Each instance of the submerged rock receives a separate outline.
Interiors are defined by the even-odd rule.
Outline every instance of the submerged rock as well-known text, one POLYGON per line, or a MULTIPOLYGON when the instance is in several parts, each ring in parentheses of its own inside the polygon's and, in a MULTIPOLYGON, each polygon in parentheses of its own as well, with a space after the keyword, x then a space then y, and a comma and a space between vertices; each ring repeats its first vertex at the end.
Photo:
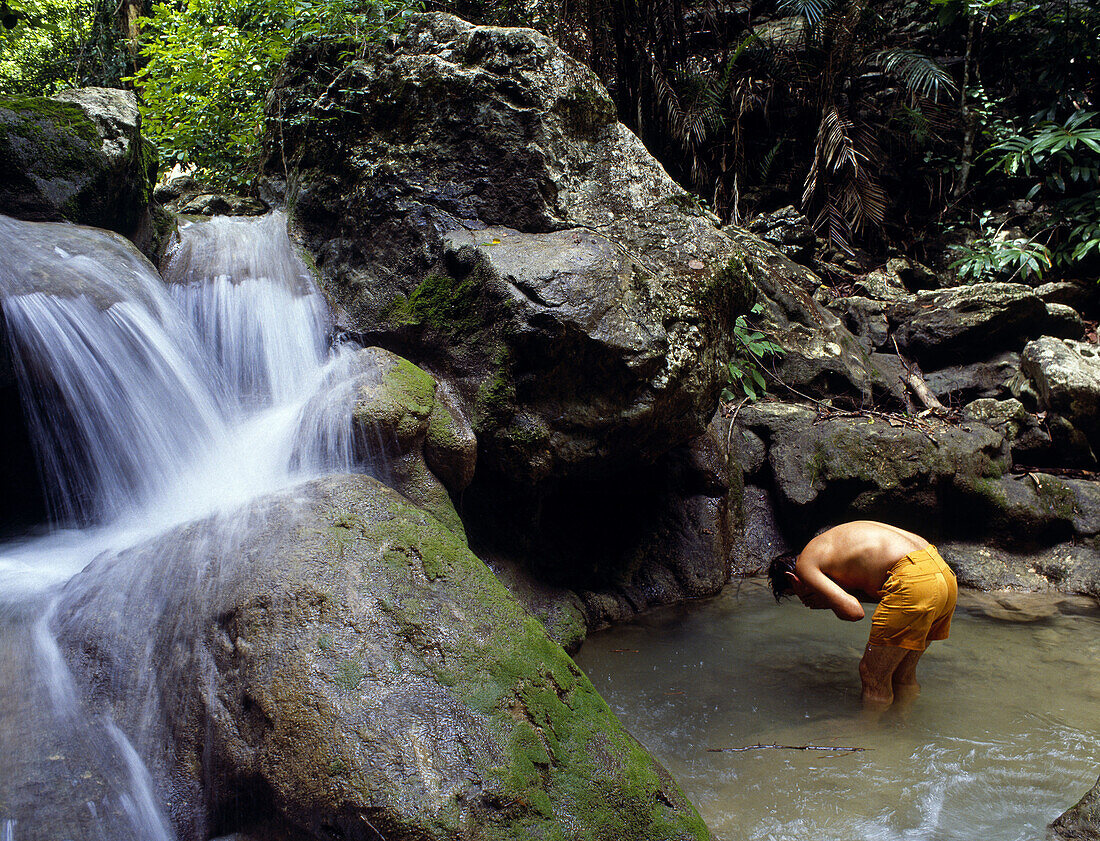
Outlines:
POLYGON ((242 515, 186 525, 144 546, 96 561, 67 585, 62 596, 60 640, 93 691, 92 708, 109 710, 145 756, 173 807, 177 834, 184 839, 251 830, 273 821, 295 837, 458 839, 706 839, 708 831, 667 773, 624 731, 588 680, 455 534, 378 482, 365 476, 338 476, 315 481, 258 502, 242 515))

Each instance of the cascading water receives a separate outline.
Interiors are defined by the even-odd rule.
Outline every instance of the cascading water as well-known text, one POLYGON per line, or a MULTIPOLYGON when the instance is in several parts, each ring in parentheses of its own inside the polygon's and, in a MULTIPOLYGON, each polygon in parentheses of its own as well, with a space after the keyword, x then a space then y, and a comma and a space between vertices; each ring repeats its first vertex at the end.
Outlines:
MULTIPOLYGON (((54 525, 51 532, 0 546, 0 668, 6 679, 0 691, 0 832, 5 841, 45 838, 169 839, 171 823, 153 796, 141 733, 126 735, 108 713, 87 714, 50 628, 67 620, 55 616, 57 588, 102 553, 116 554, 181 524, 212 513, 225 517, 226 541, 241 539, 250 515, 231 513, 258 496, 317 474, 378 469, 362 461, 369 450, 353 430, 351 416, 356 382, 369 375, 351 346, 329 350, 331 316, 286 233, 286 218, 276 213, 255 220, 222 218, 181 224, 179 242, 166 264, 164 281, 128 243, 108 232, 62 224, 26 223, 0 216, 0 291, 7 341, 54 525)), ((155 717, 156 703, 147 687, 134 687, 135 720, 155 717)))

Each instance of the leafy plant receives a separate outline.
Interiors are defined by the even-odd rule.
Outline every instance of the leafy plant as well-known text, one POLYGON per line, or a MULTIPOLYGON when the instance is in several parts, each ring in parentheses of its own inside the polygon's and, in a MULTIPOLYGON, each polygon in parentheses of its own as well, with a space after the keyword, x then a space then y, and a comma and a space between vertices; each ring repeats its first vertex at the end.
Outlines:
POLYGON ((157 3, 143 24, 146 35, 141 52, 146 64, 131 80, 139 86, 144 102, 144 128, 159 146, 163 162, 194 168, 199 176, 222 187, 239 188, 248 182, 256 171, 264 108, 277 67, 296 43, 307 39, 348 38, 363 46, 395 30, 411 6, 398 0, 188 0, 157 3))
POLYGON ((762 367, 767 357, 784 355, 785 350, 763 332, 750 324, 747 315, 758 316, 763 312, 763 305, 758 303, 752 307, 749 314, 741 314, 734 320, 733 330, 736 346, 733 356, 727 361, 724 371, 726 384, 721 393, 721 400, 728 402, 743 396, 755 400, 767 391, 767 383, 763 375, 762 367))
POLYGON ((958 257, 951 265, 958 273, 960 278, 981 281, 994 279, 999 276, 1011 280, 1018 276, 1027 279, 1041 276, 1051 268, 1053 260, 1050 248, 1032 238, 1006 235, 1002 228, 996 227, 990 222, 992 214, 988 212, 983 213, 979 224, 980 236, 968 244, 948 246, 958 257))
POLYGON ((120 86, 122 76, 132 71, 115 14, 116 3, 103 0, 4 0, 2 22, 0 29, 0 93, 20 95, 49 95, 63 89, 87 85, 120 86))
MULTIPOLYGON (((1055 266, 1070 270, 1086 259, 1100 257, 1100 128, 1090 126, 1098 112, 1076 110, 1062 122, 1041 120, 1021 132, 1007 126, 985 155, 995 159, 989 171, 1025 181, 1027 200, 1038 199, 1049 202, 1052 209, 1048 222, 1031 238, 1006 238, 984 229, 977 246, 964 253, 958 264, 960 271, 977 279, 1013 267, 1025 277, 1042 275, 1055 266)), ((980 224, 987 229, 986 219, 980 224)))

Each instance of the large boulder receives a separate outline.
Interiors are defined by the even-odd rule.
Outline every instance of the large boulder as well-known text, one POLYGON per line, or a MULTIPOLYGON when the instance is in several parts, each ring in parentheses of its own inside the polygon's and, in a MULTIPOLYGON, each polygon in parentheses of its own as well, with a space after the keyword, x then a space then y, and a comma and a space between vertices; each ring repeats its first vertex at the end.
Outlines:
POLYGON ((1100 452, 1100 350, 1094 345, 1046 336, 1026 344, 1022 356, 1022 370, 1035 385, 1041 408, 1060 417, 1085 435, 1094 455, 1100 452))
POLYGON ((896 304, 891 310, 890 319, 895 326, 894 335, 900 347, 913 355, 928 367, 958 360, 987 358, 994 351, 1019 349, 1026 339, 1044 335, 1050 327, 1062 324, 1057 315, 1052 315, 1043 301, 1026 285, 1008 283, 985 283, 942 290, 920 292, 909 302, 896 304))
POLYGON ((240 515, 186 525, 144 546, 99 559, 66 585, 59 608, 61 645, 92 691, 91 708, 109 712, 145 755, 162 795, 169 793, 177 835, 188 838, 255 830, 258 822, 274 823, 277 837, 464 839, 706 839, 709 833, 673 781, 620 726, 583 674, 456 535, 389 488, 366 476, 334 476, 259 501, 240 515))
POLYGON ((782 516, 791 523, 796 537, 803 541, 812 535, 815 524, 854 518, 882 519, 919 530, 926 527, 931 514, 937 521, 944 513, 944 501, 959 476, 1001 477, 1006 469, 1003 436, 975 424, 971 430, 942 426, 934 438, 917 425, 871 416, 821 416, 805 406, 772 402, 743 408, 738 423, 767 443, 768 463, 782 516))
POLYGON ((729 350, 725 327, 747 303, 747 282, 737 247, 668 175, 615 116, 612 102, 591 71, 566 56, 552 41, 531 30, 473 26, 447 14, 418 16, 390 46, 355 62, 332 50, 336 77, 321 84, 314 71, 325 45, 306 47, 291 56, 272 100, 281 129, 272 133, 268 172, 287 179, 287 198, 304 242, 316 257, 322 284, 345 313, 349 326, 373 343, 392 348, 450 382, 471 416, 479 441, 479 470, 523 484, 596 475, 657 457, 702 432, 718 400, 720 366, 729 350), (310 130, 295 129, 295 102, 307 102, 310 130))
POLYGON ((0 213, 32 221, 67 221, 107 228, 133 238, 145 222, 157 168, 156 149, 142 137, 137 100, 132 92, 105 88, 86 88, 63 92, 52 98, 26 97, 0 97, 0 213))

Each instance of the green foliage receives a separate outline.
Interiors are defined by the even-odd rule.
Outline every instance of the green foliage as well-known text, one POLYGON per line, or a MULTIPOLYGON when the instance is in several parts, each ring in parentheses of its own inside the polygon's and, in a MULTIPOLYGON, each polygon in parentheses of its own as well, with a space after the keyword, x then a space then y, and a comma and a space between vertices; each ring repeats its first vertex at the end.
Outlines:
POLYGON ((0 29, 0 94, 47 96, 64 89, 88 85, 120 86, 122 77, 131 70, 114 13, 117 4, 104 0, 5 0, 5 24, 0 29))
POLYGON ((1100 129, 1089 125, 1098 116, 1096 112, 1077 110, 1064 121, 1039 120, 1022 131, 1015 130, 1009 122, 994 126, 998 137, 985 154, 995 160, 989 172, 1007 176, 1024 190, 1027 200, 1037 199, 1049 203, 1053 212, 1033 237, 1006 236, 991 224, 989 212, 979 219, 980 238, 967 246, 954 246, 959 258, 954 265, 962 276, 980 280, 1006 274, 1040 278, 1055 266, 1067 272, 1076 269, 1082 261, 1100 259, 1100 129))
POLYGON ((306 39, 347 38, 363 46, 395 30, 412 7, 397 0, 187 0, 155 4, 151 16, 143 21, 145 37, 141 52, 146 64, 134 77, 144 100, 145 130, 159 146, 165 163, 194 167, 201 178, 225 187, 240 188, 256 173, 264 107, 278 66, 295 44, 306 39))
MULTIPOLYGON (((741 314, 734 320, 733 331, 736 344, 733 356, 727 361, 724 371, 726 385, 721 394, 721 400, 728 402, 743 396, 755 400, 766 392, 768 386, 761 370, 767 357, 784 355, 785 350, 763 332, 750 324, 747 315, 741 314)), ((753 306, 748 315, 759 316, 763 311, 763 305, 758 303, 753 306)))
POLYGON ((962 279, 969 279, 975 282, 998 279, 1012 280, 1019 276, 1025 279, 1042 276, 1052 266, 1052 255, 1048 247, 1032 238, 1008 235, 1003 228, 992 223, 992 214, 986 210, 981 216, 979 223, 979 236, 966 244, 948 246, 958 257, 951 265, 962 279))

